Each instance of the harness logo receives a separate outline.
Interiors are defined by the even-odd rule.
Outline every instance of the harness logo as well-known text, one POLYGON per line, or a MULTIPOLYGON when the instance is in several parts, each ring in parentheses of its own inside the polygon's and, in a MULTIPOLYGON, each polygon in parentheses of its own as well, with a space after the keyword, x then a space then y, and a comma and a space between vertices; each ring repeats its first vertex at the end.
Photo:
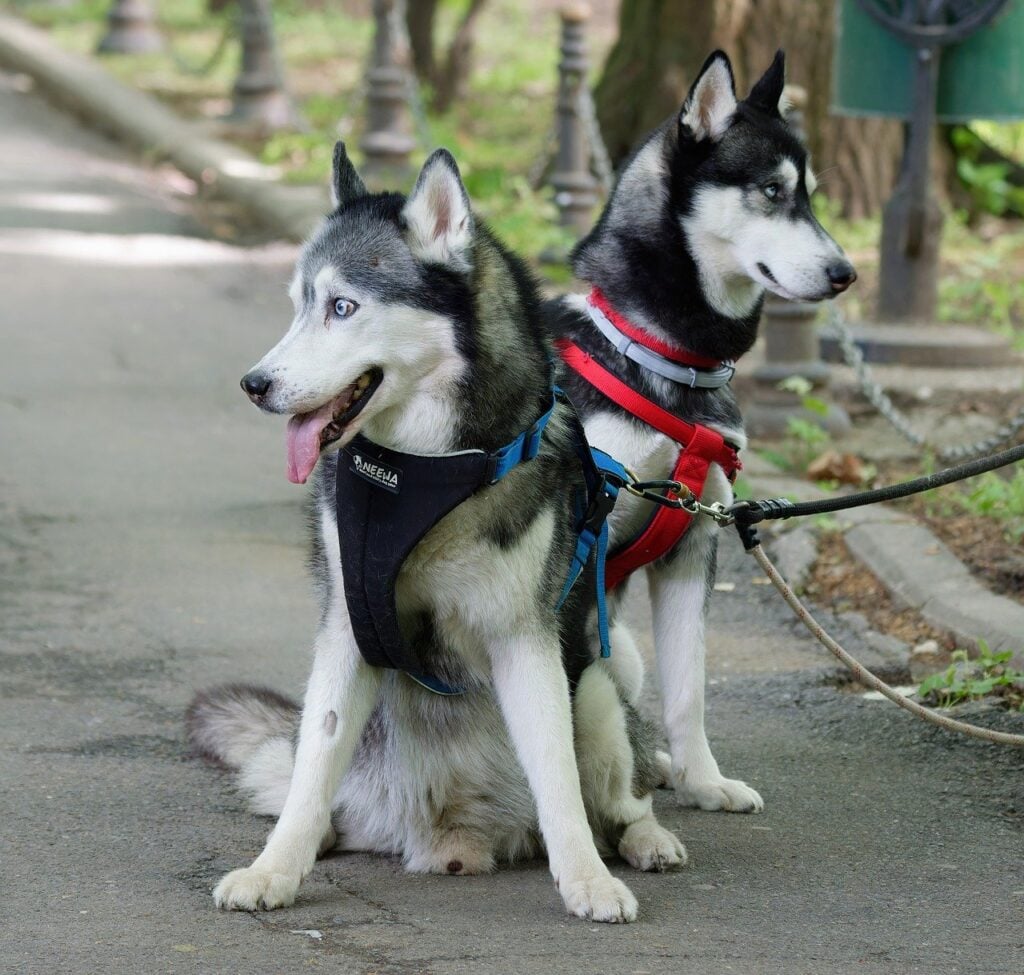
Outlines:
POLYGON ((353 450, 351 454, 353 462, 352 471, 372 484, 396 494, 400 492, 400 480, 401 470, 365 456, 353 450))

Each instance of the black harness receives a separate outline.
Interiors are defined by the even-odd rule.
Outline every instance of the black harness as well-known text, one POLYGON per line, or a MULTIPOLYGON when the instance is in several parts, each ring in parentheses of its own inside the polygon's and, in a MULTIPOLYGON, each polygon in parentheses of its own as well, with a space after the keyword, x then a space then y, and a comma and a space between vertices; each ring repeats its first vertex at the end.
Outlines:
MULTIPOLYGON (((568 404, 573 441, 583 469, 587 495, 577 520, 578 543, 559 606, 563 603, 596 546, 600 580, 607 540, 606 518, 628 476, 621 466, 587 444, 581 423, 564 392, 554 389, 551 407, 528 429, 497 451, 469 450, 440 455, 421 455, 390 450, 358 435, 339 453, 336 480, 336 512, 347 606, 358 648, 369 665, 401 670, 425 687, 441 695, 462 693, 431 674, 432 666, 402 635, 395 600, 396 580, 406 558, 423 536, 446 515, 477 492, 497 483, 518 465, 535 458, 557 401, 568 404)), ((604 586, 600 583, 597 595, 603 656, 608 654, 607 620, 604 605, 604 586)))

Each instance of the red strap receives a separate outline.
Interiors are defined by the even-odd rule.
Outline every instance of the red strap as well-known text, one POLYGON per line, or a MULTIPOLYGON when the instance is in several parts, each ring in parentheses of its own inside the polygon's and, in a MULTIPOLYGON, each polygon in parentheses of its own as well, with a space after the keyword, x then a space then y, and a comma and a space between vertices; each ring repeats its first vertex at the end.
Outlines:
POLYGON ((680 347, 673 346, 653 336, 649 333, 635 326, 627 319, 613 309, 601 290, 594 286, 588 298, 589 303, 600 310, 618 330, 637 343, 664 357, 682 365, 700 368, 717 368, 722 366, 722 361, 698 355, 680 347))
MULTIPOLYGON (((692 516, 684 510, 659 506, 654 516, 639 535, 623 549, 612 554, 607 560, 605 571, 606 591, 611 591, 637 569, 655 561, 667 554, 681 539, 690 525, 692 516)), ((714 441, 717 434, 705 427, 696 427, 695 435, 686 449, 681 451, 671 476, 682 483, 698 497, 702 494, 711 461, 708 453, 717 447, 714 441)))
POLYGON ((703 431, 714 440, 704 442, 705 448, 710 450, 709 460, 719 463, 731 478, 741 466, 736 450, 725 443, 723 438, 713 431, 687 422, 660 407, 621 381, 578 346, 567 339, 560 339, 556 343, 562 358, 570 367, 611 400, 684 447, 689 445, 698 431, 703 431))
MULTIPOLYGON (((567 339, 561 339, 556 344, 564 361, 573 369, 610 399, 683 446, 670 478, 684 484, 697 498, 702 495, 711 462, 718 463, 731 481, 742 466, 735 449, 724 442, 721 435, 707 427, 687 423, 649 400, 615 377, 583 350, 567 339)), ((611 555, 606 562, 606 591, 611 591, 637 569, 662 557, 680 541, 691 521, 691 515, 684 510, 659 506, 655 514, 640 534, 624 548, 611 555)))

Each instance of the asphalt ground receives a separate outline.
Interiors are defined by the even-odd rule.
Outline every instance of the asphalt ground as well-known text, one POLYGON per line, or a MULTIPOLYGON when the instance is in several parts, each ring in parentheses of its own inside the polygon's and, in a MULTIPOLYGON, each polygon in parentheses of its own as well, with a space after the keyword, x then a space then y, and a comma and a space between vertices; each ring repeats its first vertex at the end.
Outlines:
MULTIPOLYGON (((224 777, 188 756, 181 714, 195 687, 241 678, 296 693, 305 677, 316 614, 304 569, 303 491, 285 482, 282 425, 253 411, 236 386, 241 373, 274 341, 290 319, 285 289, 294 250, 281 244, 242 248, 215 241, 181 178, 137 167, 126 155, 0 75, 0 798, 0 969, 28 973, 159 972, 516 973, 1007 973, 1024 973, 1024 776, 1019 753, 953 738, 839 685, 826 657, 796 625, 733 538, 723 539, 721 580, 736 587, 713 597, 710 628, 709 730, 722 769, 755 785, 766 798, 766 813, 751 817, 679 809, 668 791, 657 796, 660 819, 686 841, 692 863, 674 875, 641 875, 615 864, 640 899, 641 919, 627 927, 596 926, 565 917, 544 863, 523 863, 486 878, 414 877, 386 858, 342 854, 318 864, 292 909, 261 915, 217 913, 208 894, 221 872, 249 861, 259 850, 269 824, 248 814, 224 777)), ((840 625, 850 649, 870 656, 863 631, 840 625)))

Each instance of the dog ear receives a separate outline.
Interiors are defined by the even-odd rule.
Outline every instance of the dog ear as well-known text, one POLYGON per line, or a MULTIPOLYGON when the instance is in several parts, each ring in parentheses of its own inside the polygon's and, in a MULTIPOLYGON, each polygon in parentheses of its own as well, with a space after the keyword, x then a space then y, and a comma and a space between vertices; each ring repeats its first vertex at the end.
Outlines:
POLYGON ((425 162, 413 190, 401 212, 408 232, 408 243, 414 254, 422 260, 432 263, 453 264, 463 270, 469 270, 468 250, 473 238, 473 218, 467 193, 463 185, 455 158, 445 149, 437 149, 425 162))
POLYGON ((723 135, 737 106, 733 73, 728 56, 718 49, 708 57, 691 88, 682 108, 679 121, 682 128, 688 131, 695 141, 707 140, 717 141, 723 135))
POLYGON ((765 73, 755 84, 746 100, 747 104, 770 114, 779 114, 781 110, 781 103, 785 81, 785 55, 783 50, 779 49, 776 53, 772 63, 765 73))
POLYGON ((367 191, 363 182, 347 154, 346 147, 343 141, 338 141, 334 147, 331 189, 332 202, 335 208, 343 206, 362 196, 366 195, 367 191))

